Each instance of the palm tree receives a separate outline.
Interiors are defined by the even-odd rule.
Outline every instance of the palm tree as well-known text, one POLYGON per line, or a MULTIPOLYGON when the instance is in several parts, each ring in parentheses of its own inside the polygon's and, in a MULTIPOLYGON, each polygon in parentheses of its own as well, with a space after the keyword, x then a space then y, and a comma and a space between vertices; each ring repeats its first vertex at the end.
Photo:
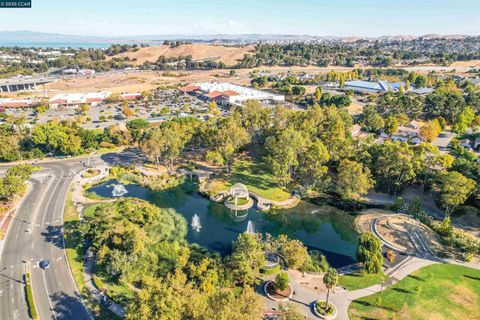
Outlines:
POLYGON ((336 269, 332 268, 329 268, 325 274, 323 278, 323 283, 326 285, 327 289, 327 296, 325 306, 325 312, 328 308, 329 294, 331 289, 338 285, 338 275, 336 269))

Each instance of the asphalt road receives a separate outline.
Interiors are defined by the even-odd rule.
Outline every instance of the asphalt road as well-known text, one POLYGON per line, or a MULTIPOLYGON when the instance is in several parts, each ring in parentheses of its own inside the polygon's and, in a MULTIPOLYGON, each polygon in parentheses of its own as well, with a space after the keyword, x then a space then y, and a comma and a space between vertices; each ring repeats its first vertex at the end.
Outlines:
POLYGON ((78 159, 73 161, 42 164, 45 169, 35 174, 31 180, 32 186, 16 213, 6 237, 2 254, 0 258, 0 320, 29 319, 27 308, 23 278, 27 262, 31 263, 31 280, 37 311, 41 320, 48 319, 93 319, 83 304, 66 260, 63 238, 63 212, 67 194, 74 173, 80 171, 82 167, 78 159), (45 271, 38 267, 38 262, 43 259, 49 259, 51 267, 45 271))

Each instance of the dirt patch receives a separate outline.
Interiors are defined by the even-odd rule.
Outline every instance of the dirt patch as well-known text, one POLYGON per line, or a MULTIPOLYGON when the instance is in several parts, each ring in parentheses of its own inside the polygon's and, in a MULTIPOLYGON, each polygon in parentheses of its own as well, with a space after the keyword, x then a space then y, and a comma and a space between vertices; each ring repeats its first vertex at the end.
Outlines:
POLYGON ((449 299, 456 304, 466 309, 470 310, 474 310, 476 306, 480 305, 475 292, 466 286, 456 286, 452 285, 445 289, 452 293, 449 294, 449 299))
POLYGON ((192 56, 192 60, 212 60, 225 63, 228 66, 234 66, 243 58, 245 54, 254 54, 254 46, 252 45, 241 47, 226 46, 207 44, 185 44, 172 48, 167 45, 147 47, 142 48, 135 52, 128 52, 122 53, 110 58, 123 58, 127 57, 131 59, 137 59, 134 63, 138 65, 143 64, 145 61, 156 62, 159 56, 163 56, 171 58, 182 56, 192 56))
POLYGON ((458 61, 454 62, 449 66, 454 67, 480 67, 480 60, 471 60, 469 61, 458 61))
POLYGON ((290 277, 294 282, 299 284, 303 287, 314 291, 321 292, 326 292, 327 290, 324 283, 323 282, 323 274, 321 275, 316 275, 304 273, 297 270, 289 270, 288 272, 290 277))
POLYGON ((386 214, 394 214, 394 212, 392 211, 380 209, 365 209, 367 210, 362 210, 355 220, 356 228, 361 232, 369 232, 370 230, 370 224, 373 219, 377 218, 386 214))

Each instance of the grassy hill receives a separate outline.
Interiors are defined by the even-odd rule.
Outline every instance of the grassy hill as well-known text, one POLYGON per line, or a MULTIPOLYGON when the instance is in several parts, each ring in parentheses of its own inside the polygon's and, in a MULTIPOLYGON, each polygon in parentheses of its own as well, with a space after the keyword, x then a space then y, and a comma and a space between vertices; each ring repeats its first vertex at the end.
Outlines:
POLYGON ((175 57, 191 55, 194 60, 213 60, 217 62, 222 62, 229 66, 235 65, 242 59, 245 54, 252 54, 254 51, 254 46, 235 47, 209 44, 185 44, 175 47, 171 47, 167 45, 155 46, 141 48, 137 51, 124 52, 112 57, 121 58, 128 57, 131 59, 137 59, 135 63, 139 65, 144 63, 146 61, 155 62, 159 56, 171 57, 175 57))

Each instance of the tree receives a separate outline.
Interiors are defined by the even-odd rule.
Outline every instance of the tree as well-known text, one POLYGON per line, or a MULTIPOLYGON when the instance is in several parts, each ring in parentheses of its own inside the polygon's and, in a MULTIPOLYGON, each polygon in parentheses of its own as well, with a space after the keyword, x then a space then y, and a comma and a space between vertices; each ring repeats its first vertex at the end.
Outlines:
POLYGON ((280 272, 276 275, 274 283, 275 288, 279 290, 280 291, 286 290, 288 288, 289 284, 289 277, 287 272, 280 272))
POLYGON ((244 286, 253 284, 256 278, 259 276, 260 268, 264 266, 265 262, 265 257, 263 252, 261 243, 257 236, 252 234, 244 233, 239 235, 238 239, 233 244, 233 251, 230 257, 229 262, 230 269, 237 282, 244 286))
POLYGON ((465 102, 461 92, 458 88, 454 88, 446 87, 443 85, 438 87, 435 91, 427 95, 425 99, 424 109, 424 113, 430 118, 434 118, 440 116, 444 117, 449 123, 452 123, 456 116, 461 113, 465 106, 465 102))
POLYGON ((329 168, 325 165, 330 159, 330 155, 327 148, 320 139, 316 139, 310 142, 306 149, 304 153, 299 155, 299 161, 300 165, 299 170, 299 174, 301 175, 301 179, 304 185, 311 186, 315 187, 318 182, 322 179, 327 172, 329 168))
POLYGON ((442 130, 440 125, 437 119, 436 119, 429 121, 424 125, 420 128, 419 133, 421 138, 425 141, 430 142, 437 138, 441 131, 442 130))
POLYGON ((303 266, 309 257, 307 249, 303 243, 298 240, 290 239, 285 235, 279 235, 276 241, 276 245, 286 264, 289 268, 293 269, 297 269, 303 266))
POLYGON ((290 303, 284 304, 285 303, 280 303, 279 308, 280 314, 278 318, 278 320, 303 320, 305 319, 298 305, 288 302, 290 303))
POLYGON ((135 111, 127 106, 123 106, 125 107, 122 107, 122 114, 127 118, 129 118, 135 115, 135 111))
POLYGON ((210 134, 210 142, 214 148, 209 153, 208 159, 213 159, 222 160, 220 164, 224 164, 226 168, 227 172, 229 172, 233 163, 233 158, 235 154, 249 142, 249 137, 248 132, 231 117, 224 119, 219 119, 216 127, 212 128, 212 132, 210 134))
POLYGON ((376 185, 385 188, 387 192, 395 194, 403 185, 403 184, 413 179, 416 175, 415 170, 414 154, 407 144, 402 142, 393 142, 387 141, 381 145, 372 145, 369 151, 371 155, 371 169, 376 179, 376 185))
POLYGON ((141 150, 146 154, 158 165, 162 162, 168 169, 172 170, 174 162, 178 157, 191 136, 186 130, 186 126, 183 126, 177 122, 171 121, 163 124, 161 127, 153 129, 147 132, 145 138, 141 140, 140 145, 141 150))
POLYGON ((130 133, 134 141, 139 141, 142 136, 147 128, 151 125, 150 124, 149 122, 143 119, 139 118, 140 119, 135 119, 128 122, 127 122, 126 126, 130 133))
POLYGON ((320 100, 322 95, 322 91, 321 87, 317 87, 315 90, 315 100, 318 101, 320 100))
POLYGON ((427 184, 429 182, 436 176, 436 171, 439 171, 448 169, 452 166, 455 159, 452 155, 440 152, 438 147, 434 146, 429 143, 423 143, 413 148, 415 161, 416 173, 417 177, 421 177, 423 179, 421 181, 424 187, 424 190, 426 190, 427 184))
POLYGON ((380 240, 373 233, 369 232, 365 232, 360 235, 358 248, 357 251, 357 257, 358 261, 362 263, 366 272, 369 273, 379 273, 381 270, 383 259, 381 248, 382 244, 380 240))
POLYGON ((343 199, 348 200, 355 199, 359 199, 362 195, 367 193, 369 189, 374 186, 374 180, 373 180, 369 169, 365 167, 360 163, 346 159, 345 160, 341 160, 338 169, 338 175, 336 187, 337 191, 343 199))
POLYGON ((455 133, 460 134, 464 133, 468 127, 472 125, 472 124, 475 119, 475 114, 472 108, 468 106, 460 113, 460 114, 455 117, 453 124, 452 129, 455 133))
POLYGON ((397 118, 391 115, 385 119, 385 121, 384 130, 386 134, 390 136, 394 134, 397 131, 398 127, 398 122, 397 118))
POLYGON ((86 103, 79 105, 77 109, 77 112, 83 114, 83 115, 87 115, 87 113, 88 113, 90 109, 90 105, 86 103))
POLYGON ((384 127, 385 123, 383 119, 383 117, 376 113, 375 109, 372 105, 368 105, 366 106, 365 106, 361 116, 360 124, 364 130, 375 133, 379 131, 380 129, 384 127))
POLYGON ((306 91, 305 87, 301 86, 293 86, 291 90, 293 95, 304 95, 306 91))
POLYGON ((209 112, 209 113, 214 114, 214 115, 219 114, 218 106, 216 102, 214 101, 212 101, 207 104, 207 108, 209 112))
POLYGON ((439 186, 439 197, 441 205, 445 208, 445 212, 448 217, 455 209, 459 205, 463 204, 468 198, 472 193, 477 183, 475 181, 464 176, 460 173, 455 171, 452 171, 441 174, 439 177, 438 188, 439 186))
POLYGON ((327 289, 327 296, 325 306, 325 308, 323 309, 327 310, 328 308, 330 290, 336 287, 338 283, 338 275, 336 269, 332 268, 329 268, 325 274, 323 278, 323 282, 325 285, 327 289))
POLYGON ((287 185, 292 179, 294 177, 299 164, 298 156, 304 149, 306 145, 305 136, 291 125, 288 128, 282 131, 277 135, 268 137, 266 141, 266 148, 269 153, 268 160, 271 165, 273 173, 280 185, 287 185))

